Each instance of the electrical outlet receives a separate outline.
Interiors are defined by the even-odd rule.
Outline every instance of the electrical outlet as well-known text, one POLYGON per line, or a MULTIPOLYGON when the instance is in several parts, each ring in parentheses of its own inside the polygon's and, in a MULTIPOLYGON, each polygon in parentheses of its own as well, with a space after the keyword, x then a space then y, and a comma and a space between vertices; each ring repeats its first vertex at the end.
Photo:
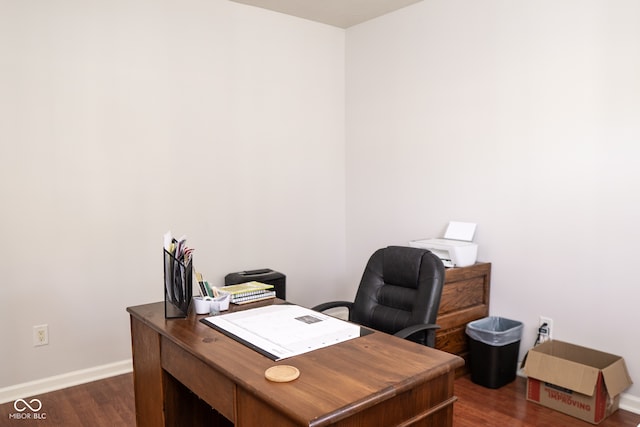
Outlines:
POLYGON ((553 319, 544 316, 540 316, 539 319, 539 330, 538 330, 540 338, 540 342, 544 342, 552 339, 553 337, 552 332, 553 334, 553 319))
POLYGON ((33 345, 38 346, 49 345, 48 324, 44 324, 40 325, 33 326, 33 345))

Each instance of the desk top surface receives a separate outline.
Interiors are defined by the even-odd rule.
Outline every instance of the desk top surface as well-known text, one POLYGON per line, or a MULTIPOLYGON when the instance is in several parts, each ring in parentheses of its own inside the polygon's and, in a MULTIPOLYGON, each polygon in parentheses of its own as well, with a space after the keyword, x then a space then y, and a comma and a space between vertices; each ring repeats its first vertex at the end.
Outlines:
MULTIPOLYGON (((307 420, 318 420, 325 417, 335 417, 338 412, 345 416, 361 407, 372 405, 453 371, 465 363, 457 356, 427 347, 377 331, 364 336, 277 362, 274 361, 199 321, 206 315, 199 316, 192 313, 185 319, 164 319, 164 303, 154 303, 127 308, 128 312, 135 318, 224 375, 238 385, 253 392, 267 403, 295 416, 307 420), (276 365, 294 365, 300 372, 300 377, 290 383, 274 383, 265 379, 265 370, 276 365)), ((277 299, 239 306, 232 306, 231 311, 284 302, 277 299)))

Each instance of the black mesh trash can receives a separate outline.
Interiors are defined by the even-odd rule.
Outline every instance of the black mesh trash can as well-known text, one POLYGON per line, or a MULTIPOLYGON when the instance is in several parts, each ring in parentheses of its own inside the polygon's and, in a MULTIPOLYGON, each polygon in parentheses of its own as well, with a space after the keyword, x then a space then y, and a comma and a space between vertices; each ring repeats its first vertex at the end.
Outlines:
POLYGON ((498 388, 513 381, 516 377, 519 349, 523 326, 522 322, 499 317, 488 317, 468 323, 465 332, 469 336, 470 352, 470 369, 472 382, 490 388, 498 388))

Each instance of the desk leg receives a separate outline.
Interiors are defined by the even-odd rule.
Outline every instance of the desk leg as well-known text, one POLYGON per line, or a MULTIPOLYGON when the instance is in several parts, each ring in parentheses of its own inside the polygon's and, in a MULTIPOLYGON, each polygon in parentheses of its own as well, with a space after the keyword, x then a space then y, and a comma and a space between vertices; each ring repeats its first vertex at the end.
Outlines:
POLYGON ((131 317, 131 328, 133 363, 133 372, 136 415, 136 423, 138 427, 156 427, 165 425, 163 406, 164 397, 163 382, 163 375, 160 358, 160 335, 135 318, 131 317))

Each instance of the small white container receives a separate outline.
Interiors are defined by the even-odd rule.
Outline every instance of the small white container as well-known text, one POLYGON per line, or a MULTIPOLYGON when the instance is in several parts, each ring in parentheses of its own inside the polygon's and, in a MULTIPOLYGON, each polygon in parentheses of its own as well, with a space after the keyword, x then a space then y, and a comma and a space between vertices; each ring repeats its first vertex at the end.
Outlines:
POLYGON ((210 307, 210 314, 214 314, 214 312, 218 312, 225 311, 229 309, 230 297, 230 293, 223 291, 218 291, 219 296, 212 299, 210 307))
POLYGON ((212 299, 208 298, 209 299, 205 299, 202 297, 197 296, 193 298, 194 306, 194 307, 196 314, 209 314, 211 309, 211 305, 212 299))

